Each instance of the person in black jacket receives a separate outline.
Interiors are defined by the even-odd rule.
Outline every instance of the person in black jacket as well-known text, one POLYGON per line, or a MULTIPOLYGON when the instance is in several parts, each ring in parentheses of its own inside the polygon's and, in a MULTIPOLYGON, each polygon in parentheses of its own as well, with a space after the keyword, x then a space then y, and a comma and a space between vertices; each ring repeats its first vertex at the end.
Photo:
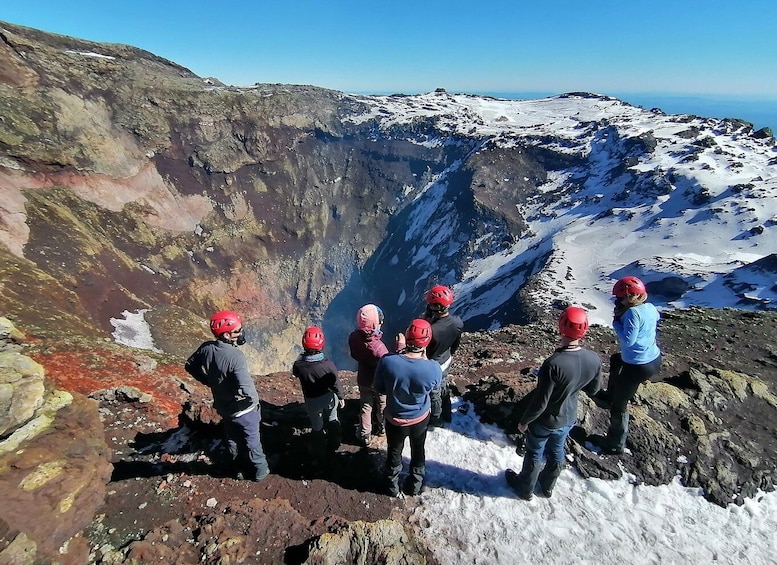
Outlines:
POLYGON ((436 285, 425 294, 425 300, 427 304, 423 318, 430 322, 432 330, 432 339, 426 351, 427 357, 438 362, 441 366, 443 374, 443 379, 439 387, 432 391, 431 397, 432 407, 430 426, 442 427, 445 422, 452 422, 450 390, 447 383, 447 374, 452 362, 453 356, 459 346, 464 324, 459 317, 451 314, 449 309, 455 299, 451 288, 441 285, 436 285))
POLYGON ((212 392, 214 407, 222 419, 227 449, 235 469, 236 477, 259 481, 265 478, 270 472, 261 443, 259 430, 261 419, 259 400, 254 381, 250 374, 245 356, 237 347, 245 343, 241 317, 236 313, 224 310, 213 315, 210 320, 210 328, 216 339, 202 343, 186 362, 184 369, 198 381, 209 386, 212 392))
POLYGON ((338 408, 343 408, 345 403, 338 375, 338 371, 333 362, 324 356, 323 352, 325 337, 322 329, 313 325, 305 330, 302 340, 304 352, 293 364, 292 373, 299 379, 305 401, 305 409, 310 419, 313 436, 313 451, 322 452, 327 448, 331 451, 337 450, 341 443, 341 425, 338 418, 338 408))
POLYGON ((581 389, 591 398, 599 391, 601 384, 601 361, 596 353, 582 348, 581 341, 587 332, 589 325, 586 312, 582 308, 568 307, 559 318, 558 325, 561 340, 559 348, 543 362, 539 372, 537 384, 528 407, 521 416, 518 427, 519 432, 527 433, 523 463, 520 474, 508 469, 505 474, 509 485, 523 500, 532 500, 535 486, 538 482, 545 498, 551 496, 557 479, 563 469, 565 458, 564 443, 577 418, 578 393, 581 389))

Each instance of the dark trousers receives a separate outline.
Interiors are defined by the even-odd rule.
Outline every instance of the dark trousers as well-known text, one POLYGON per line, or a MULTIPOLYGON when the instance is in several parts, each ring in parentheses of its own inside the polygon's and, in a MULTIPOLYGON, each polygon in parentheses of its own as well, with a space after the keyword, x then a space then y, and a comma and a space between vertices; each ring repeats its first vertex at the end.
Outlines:
POLYGON ((261 444, 259 431, 260 427, 261 416, 258 408, 238 417, 226 417, 221 420, 226 438, 228 451, 235 469, 235 473, 241 473, 247 478, 256 480, 265 477, 270 470, 261 444))
POLYGON ((434 425, 441 425, 441 422, 452 422, 452 407, 450 391, 444 374, 440 387, 430 390, 431 410, 431 420, 434 425))
POLYGON ((387 447, 387 457, 384 470, 387 481, 387 487, 390 495, 395 496, 399 494, 399 475, 402 469, 402 452, 406 438, 410 438, 411 457, 409 471, 409 475, 405 484, 405 491, 411 494, 417 494, 422 487, 425 474, 425 444, 430 416, 429 414, 421 422, 407 426, 397 426, 387 420, 385 424, 387 447))
POLYGON ((608 428, 606 441, 608 447, 624 449, 626 442, 629 424, 628 402, 634 397, 641 383, 647 381, 659 372, 661 365, 661 356, 649 363, 640 365, 630 364, 623 361, 620 353, 616 353, 610 357, 610 373, 607 394, 610 410, 610 423, 608 428))

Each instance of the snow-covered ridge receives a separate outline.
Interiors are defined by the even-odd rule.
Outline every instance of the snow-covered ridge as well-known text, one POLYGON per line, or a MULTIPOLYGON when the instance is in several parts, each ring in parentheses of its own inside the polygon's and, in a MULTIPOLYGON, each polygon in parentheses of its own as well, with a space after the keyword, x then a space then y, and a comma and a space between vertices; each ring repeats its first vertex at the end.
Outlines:
MULTIPOLYGON (((490 317, 530 280, 534 280, 532 300, 549 307, 556 300, 586 305, 596 323, 610 323, 610 291, 613 281, 626 273, 639 275, 652 284, 653 300, 665 307, 693 305, 777 308, 774 263, 764 259, 777 252, 777 149, 774 138, 756 133, 744 122, 665 113, 635 107, 613 98, 584 94, 563 95, 539 100, 505 100, 476 96, 436 92, 417 96, 382 96, 358 97, 372 110, 352 119, 356 124, 372 119, 386 132, 421 121, 430 125, 426 139, 408 138, 414 143, 449 143, 457 139, 472 139, 477 145, 513 149, 535 147, 575 157, 576 165, 550 172, 527 200, 514 203, 528 227, 509 248, 485 255, 472 253, 460 236, 462 229, 453 222, 430 222, 445 205, 445 174, 411 204, 431 210, 413 212, 417 225, 407 226, 407 238, 426 238, 415 257, 421 279, 434 272, 456 286, 459 309, 465 318, 490 317), (464 276, 454 280, 444 259, 455 254, 452 245, 469 256, 464 276), (760 259, 760 269, 747 267, 760 259)), ((520 179, 503 179, 507 183, 518 183, 520 179)))

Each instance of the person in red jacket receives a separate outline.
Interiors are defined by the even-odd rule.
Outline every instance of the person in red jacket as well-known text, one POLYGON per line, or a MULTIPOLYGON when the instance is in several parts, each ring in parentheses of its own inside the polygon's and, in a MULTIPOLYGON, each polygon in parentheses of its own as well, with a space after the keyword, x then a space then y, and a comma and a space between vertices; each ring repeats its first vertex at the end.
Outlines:
POLYGON ((377 394, 372 387, 376 368, 380 359, 388 353, 388 349, 382 341, 382 334, 383 314, 380 308, 373 304, 366 304, 358 310, 356 315, 357 329, 350 334, 348 340, 351 357, 358 362, 357 381, 360 403, 360 415, 357 433, 360 444, 365 447, 370 443, 372 435, 384 435, 384 412, 386 404, 386 394, 377 394))

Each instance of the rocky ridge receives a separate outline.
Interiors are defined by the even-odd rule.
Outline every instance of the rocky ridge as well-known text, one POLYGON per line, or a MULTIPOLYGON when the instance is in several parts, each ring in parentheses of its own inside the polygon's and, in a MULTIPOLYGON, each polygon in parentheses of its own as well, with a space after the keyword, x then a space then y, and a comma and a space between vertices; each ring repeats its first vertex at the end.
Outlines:
MULTIPOLYGON (((386 448, 377 441, 367 450, 358 447, 351 425, 357 418, 355 374, 342 371, 348 401, 341 417, 346 424, 345 442, 331 460, 316 460, 307 449, 307 423, 297 382, 287 371, 254 377, 263 402, 263 439, 274 473, 260 484, 232 480, 214 450, 219 436, 207 389, 183 373, 180 359, 109 344, 87 344, 76 339, 61 343, 22 337, 16 329, 8 329, 5 348, 45 369, 46 389, 70 389, 79 410, 62 410, 33 437, 16 441, 13 434, 0 441, 0 477, 7 500, 1 511, 0 563, 138 563, 162 559, 174 563, 239 561, 273 563, 402 562, 434 563, 422 525, 414 522, 415 499, 396 500, 382 495, 378 472, 386 448), (37 494, 47 503, 32 502, 37 494)), ((684 485, 700 487, 712 505, 740 504, 764 491, 774 491, 777 462, 775 419, 775 314, 733 310, 692 309, 665 313, 660 332, 666 362, 658 380, 642 386, 631 408, 633 419, 627 453, 617 457, 599 455, 587 439, 606 430, 607 414, 582 397, 579 423, 566 446, 580 475, 613 480, 625 472, 647 484, 665 484, 679 477, 684 485)), ((534 381, 533 371, 556 343, 553 323, 538 323, 466 335, 451 376, 459 393, 472 403, 483 421, 498 424, 520 445, 515 425, 534 381)), ((585 342, 606 361, 617 345, 610 329, 595 325, 585 342)), ((11 367, 3 365, 3 379, 24 390, 11 367)), ((21 378, 37 381, 42 369, 21 378)))

